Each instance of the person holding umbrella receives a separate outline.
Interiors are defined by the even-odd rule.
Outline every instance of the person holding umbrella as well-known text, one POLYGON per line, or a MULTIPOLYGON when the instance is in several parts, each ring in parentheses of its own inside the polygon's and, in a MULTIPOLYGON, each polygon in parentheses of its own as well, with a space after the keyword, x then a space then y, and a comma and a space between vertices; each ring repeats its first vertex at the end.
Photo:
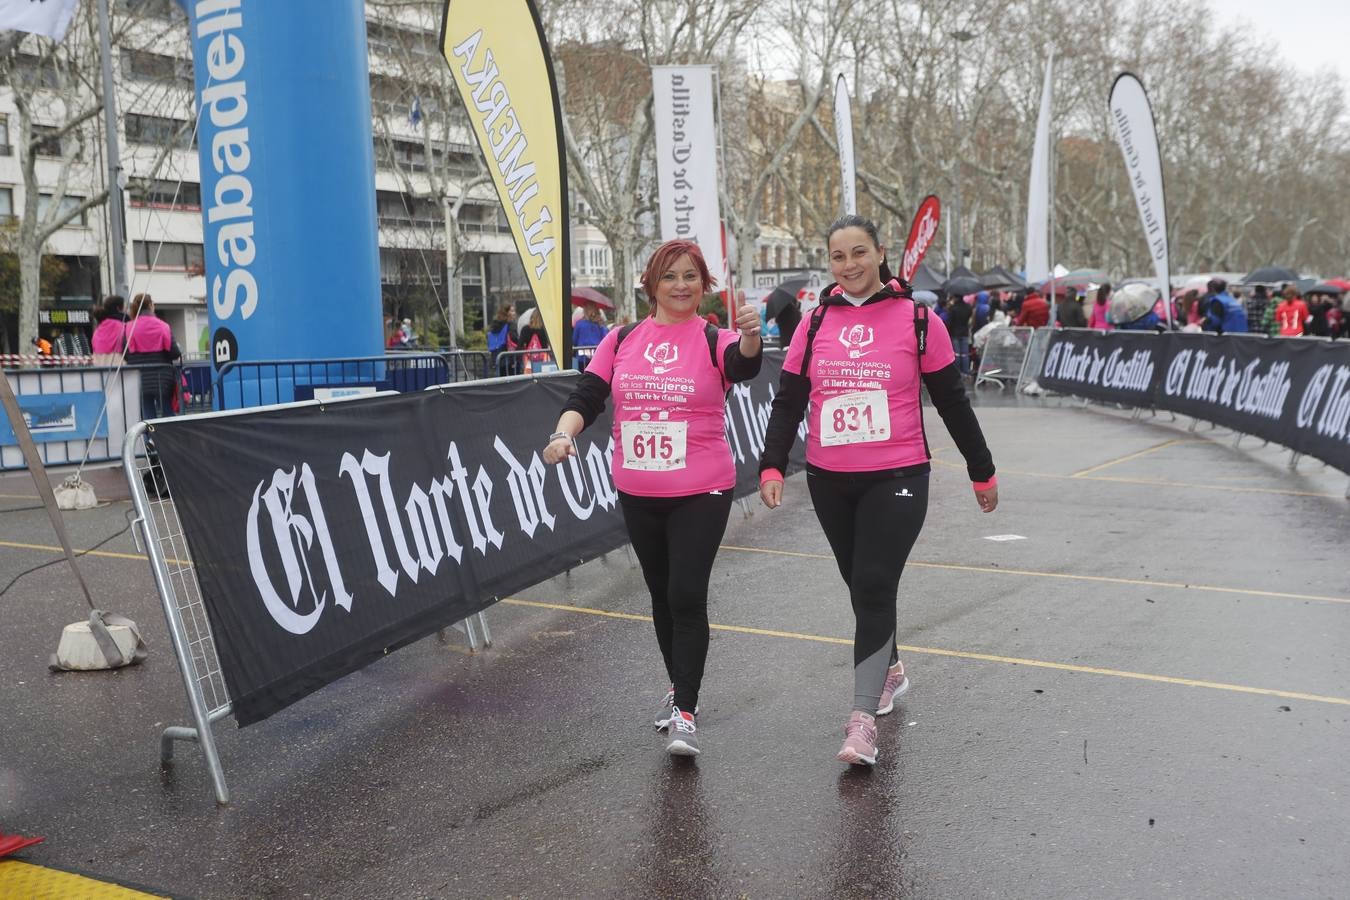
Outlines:
POLYGON ((755 378, 761 366, 760 319, 755 307, 747 305, 734 310, 735 331, 715 327, 700 317, 697 307, 714 282, 697 243, 676 239, 662 244, 649 259, 641 280, 654 312, 648 318, 605 335, 567 402, 543 453, 544 462, 554 465, 576 454, 575 437, 598 417, 611 394, 614 402, 612 471, 629 537, 651 595, 655 630, 669 680, 654 725, 669 732, 668 753, 695 756, 700 750, 695 718, 710 636, 707 608, 710 573, 731 509, 736 472, 724 425, 726 395, 730 385, 755 378))
POLYGON ((807 276, 797 276, 780 283, 765 299, 765 318, 774 319, 779 328, 779 345, 787 348, 802 317, 799 294, 809 280, 807 276))
POLYGON ((878 756, 875 716, 887 714, 910 683, 896 651, 897 592, 904 565, 922 527, 928 506, 930 464, 920 394, 925 387, 965 460, 979 507, 989 513, 999 505, 994 463, 966 393, 951 339, 940 319, 915 303, 899 280, 883 280, 884 253, 874 222, 849 214, 832 223, 827 238, 831 272, 837 282, 824 289, 822 302, 796 334, 784 360, 779 390, 774 399, 761 458, 761 499, 770 510, 782 505, 787 458, 808 405, 807 482, 811 501, 849 592, 855 619, 853 701, 838 759, 854 765, 874 765, 878 756))
POLYGON ((582 317, 574 323, 572 345, 575 350, 585 350, 585 353, 575 353, 574 358, 574 369, 584 372, 591 357, 591 352, 588 348, 594 348, 598 346, 609 331, 601 310, 602 306, 613 308, 608 298, 589 288, 580 288, 572 294, 573 303, 582 307, 582 317))

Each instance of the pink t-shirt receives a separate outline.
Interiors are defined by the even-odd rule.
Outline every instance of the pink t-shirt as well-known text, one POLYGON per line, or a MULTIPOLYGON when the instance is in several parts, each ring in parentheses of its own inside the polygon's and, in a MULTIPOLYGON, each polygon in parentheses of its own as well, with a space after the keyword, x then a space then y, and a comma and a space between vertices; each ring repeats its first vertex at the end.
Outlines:
POLYGON ((847 304, 828 306, 813 344, 809 374, 801 372, 810 325, 807 319, 795 332, 783 365, 784 371, 808 375, 811 382, 807 447, 808 463, 834 472, 874 471, 920 464, 928 460, 923 428, 920 394, 920 364, 923 373, 935 372, 953 363, 956 357, 944 322, 929 309, 926 348, 923 357, 918 357, 912 300, 895 298, 857 307, 847 304))
POLYGON ((683 496, 733 488, 736 470, 725 434, 724 415, 726 385, 722 369, 725 351, 739 337, 734 331, 718 329, 717 368, 713 366, 705 333, 706 321, 699 316, 678 324, 662 324, 650 317, 639 323, 625 338, 614 356, 619 329, 612 330, 599 344, 586 371, 610 383, 614 407, 612 478, 619 491, 640 496, 683 496))
POLYGON ((172 347, 172 332, 168 323, 151 314, 144 314, 125 323, 125 331, 127 338, 127 353, 167 351, 172 347))
POLYGON ((125 336, 125 324, 121 319, 107 318, 100 323, 95 330, 91 341, 92 351, 97 354, 122 353, 125 336))

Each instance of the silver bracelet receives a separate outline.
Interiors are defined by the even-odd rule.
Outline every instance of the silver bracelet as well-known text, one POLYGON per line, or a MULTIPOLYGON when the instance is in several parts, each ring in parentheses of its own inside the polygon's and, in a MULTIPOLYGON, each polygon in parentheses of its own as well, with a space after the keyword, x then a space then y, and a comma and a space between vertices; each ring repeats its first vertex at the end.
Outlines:
POLYGON ((570 442, 574 442, 574 439, 572 435, 563 431, 559 431, 550 435, 547 441, 547 444, 551 444, 555 440, 562 438, 566 439, 570 442))

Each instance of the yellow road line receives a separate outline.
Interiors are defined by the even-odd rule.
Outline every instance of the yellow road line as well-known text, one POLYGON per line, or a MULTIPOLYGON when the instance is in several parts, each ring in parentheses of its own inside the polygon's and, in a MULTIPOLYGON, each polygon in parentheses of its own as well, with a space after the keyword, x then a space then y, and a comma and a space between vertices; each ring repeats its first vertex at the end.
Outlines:
POLYGON ((147 893, 120 885, 73 873, 16 860, 0 860, 0 896, 11 897, 77 897, 89 900, 118 900, 125 898, 153 898, 165 895, 147 893))
MULTIPOLYGON (((147 561, 148 557, 143 554, 139 554, 97 550, 83 551, 75 548, 75 554, 79 556, 98 557, 115 559, 147 561)), ((60 546, 4 541, 0 541, 0 547, 18 549, 41 550, 62 553, 64 549, 60 546)), ((189 561, 172 558, 166 558, 167 563, 179 565, 192 565, 189 561)))
POLYGON ((1140 451, 1126 455, 1074 473, 1069 477, 1080 478, 1115 465, 1143 457, 1162 449, 1184 443, 1195 442, 1196 439, 1177 438, 1166 441, 1140 451))
MULTIPOLYGON (((1177 589, 1283 599, 1350 604, 1350 598, 1330 596, 1259 590, 1151 580, 1045 572, 997 567, 982 567, 911 561, 906 564, 911 567, 949 570, 989 574, 998 574, 1177 589)), ((833 556, 825 554, 725 545, 719 549, 734 551, 833 561, 833 556)), ((148 557, 142 554, 125 553, 110 551, 77 551, 77 555, 127 560, 147 561, 148 557)), ((0 541, 0 547, 62 552, 59 546, 0 541)), ((190 561, 168 558, 166 563, 178 565, 191 565, 190 561)))
MULTIPOLYGON (((987 574, 998 574, 1163 588, 1168 588, 1271 598, 1350 604, 1350 598, 1330 596, 1258 590, 1143 579, 1135 579, 1014 569, 1001 567, 986 567, 939 563, 910 561, 906 565, 910 567, 949 570, 987 574)), ((833 555, 729 545, 721 545, 720 549, 742 552, 834 561, 833 555)))
MULTIPOLYGON (((1208 484, 1189 482, 1179 482, 1161 479, 1135 478, 1108 476, 1084 476, 1047 473, 1001 468, 998 474, 1050 479, 1105 482, 1145 486, 1156 486, 1218 491, 1233 493, 1257 493, 1281 495, 1328 498, 1338 500, 1344 499, 1343 494, 1328 492, 1304 491, 1288 489, 1251 487, 1223 484, 1208 484)), ((932 458, 932 465, 965 471, 965 465, 932 458)))
MULTIPOLYGON (((1350 698, 1313 694, 1112 669, 965 651, 907 645, 898 645, 898 649, 904 652, 1024 666, 1153 682, 1307 701, 1350 706, 1350 698)), ((651 617, 573 605, 535 601, 505 597, 501 602, 505 604, 568 612, 629 621, 650 622, 651 617)), ((852 639, 785 631, 712 623, 711 630, 830 644, 852 646, 852 639)))

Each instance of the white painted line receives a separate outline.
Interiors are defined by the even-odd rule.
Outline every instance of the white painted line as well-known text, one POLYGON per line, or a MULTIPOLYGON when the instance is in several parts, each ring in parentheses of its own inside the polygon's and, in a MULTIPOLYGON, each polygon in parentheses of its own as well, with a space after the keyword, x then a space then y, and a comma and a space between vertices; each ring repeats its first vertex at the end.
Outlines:
POLYGON ((985 536, 984 539, 996 542, 1004 542, 1026 540, 1027 538, 1023 536, 1014 534, 1002 534, 996 535, 985 536))

